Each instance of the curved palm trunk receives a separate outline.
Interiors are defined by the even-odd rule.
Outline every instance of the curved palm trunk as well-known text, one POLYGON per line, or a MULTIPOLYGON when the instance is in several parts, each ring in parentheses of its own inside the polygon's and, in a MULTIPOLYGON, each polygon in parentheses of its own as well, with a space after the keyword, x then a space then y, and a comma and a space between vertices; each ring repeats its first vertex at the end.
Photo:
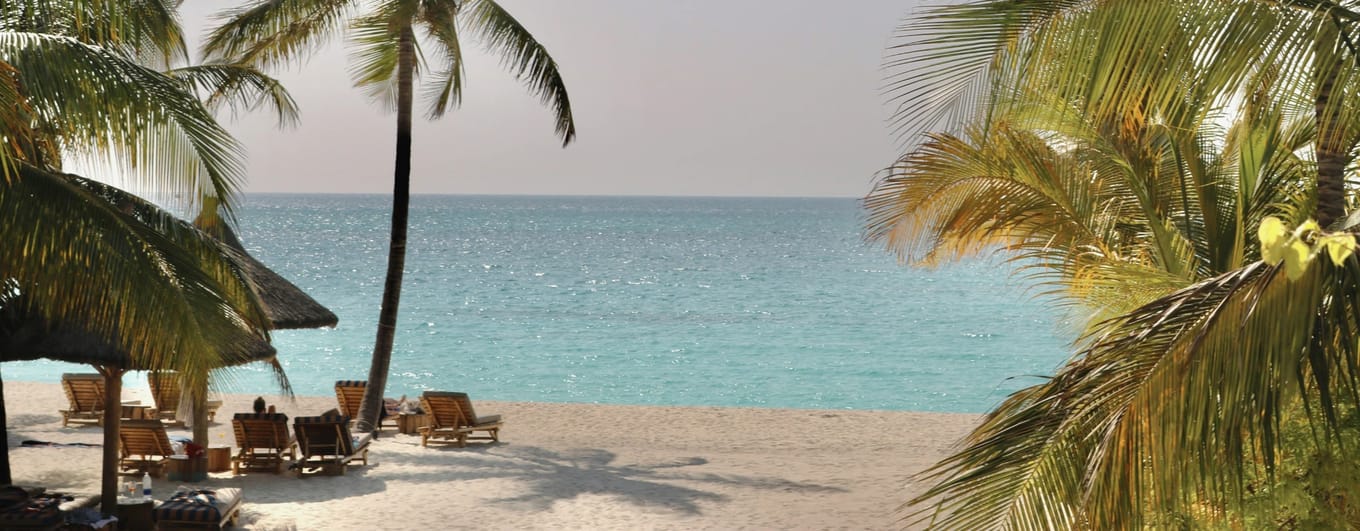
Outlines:
POLYGON ((375 432, 378 425, 395 336, 406 249, 409 200, 409 189, 411 158, 412 101, 412 88, 415 59, 413 30, 408 25, 402 29, 399 42, 397 136, 391 233, 387 272, 380 312, 377 334, 366 390, 362 401, 356 429, 361 432, 375 432))
POLYGON ((0 378, 0 485, 8 485, 12 484, 12 475, 8 453, 9 449, 8 445, 7 416, 3 394, 3 380, 0 378))

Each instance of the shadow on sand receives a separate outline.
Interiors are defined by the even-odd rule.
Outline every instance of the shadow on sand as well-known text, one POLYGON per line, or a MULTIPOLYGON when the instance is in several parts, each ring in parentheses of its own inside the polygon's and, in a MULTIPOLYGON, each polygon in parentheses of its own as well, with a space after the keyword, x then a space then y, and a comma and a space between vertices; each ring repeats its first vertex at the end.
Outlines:
MULTIPOLYGON (((542 448, 491 444, 442 451, 440 466, 428 473, 404 474, 395 480, 440 482, 496 478, 514 478, 527 484, 528 492, 522 495, 492 501, 538 511, 549 510, 555 502, 592 494, 613 497, 641 507, 660 508, 688 515, 701 515, 700 502, 727 502, 727 496, 703 490, 703 485, 718 485, 752 489, 820 493, 846 491, 841 488, 792 481, 780 478, 766 478, 704 473, 692 469, 709 463, 706 458, 697 457, 647 464, 619 464, 615 453, 599 449, 579 449, 559 452, 542 448), (701 486, 684 486, 676 483, 697 484, 701 486)), ((398 462, 403 456, 390 456, 389 461, 398 462)))

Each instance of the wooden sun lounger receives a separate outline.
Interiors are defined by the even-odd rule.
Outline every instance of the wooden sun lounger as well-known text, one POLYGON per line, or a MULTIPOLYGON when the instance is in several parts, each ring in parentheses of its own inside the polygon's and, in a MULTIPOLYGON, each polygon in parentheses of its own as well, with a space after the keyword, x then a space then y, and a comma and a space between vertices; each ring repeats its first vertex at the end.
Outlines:
POLYGON ((158 420, 127 420, 121 422, 119 433, 119 444, 121 457, 119 465, 123 471, 147 472, 154 477, 160 477, 164 472, 165 460, 174 454, 173 450, 163 423, 158 420))
MULTIPOLYGON (((173 424, 184 425, 183 419, 177 419, 176 415, 182 395, 182 390, 179 375, 172 371, 148 372, 148 382, 160 419, 173 424)), ((208 422, 213 422, 217 411, 224 403, 219 400, 206 400, 208 422)))
POLYGON ((367 434, 356 441, 349 431, 349 417, 341 415, 325 415, 309 417, 298 417, 294 419, 294 430, 300 457, 294 464, 298 477, 306 477, 307 472, 317 470, 326 475, 343 475, 348 464, 356 460, 367 466, 367 455, 371 437, 367 434))
MULTIPOLYGON (((339 412, 353 420, 358 418, 360 406, 367 386, 367 380, 340 380, 335 383, 335 390, 339 412)), ((399 427, 397 415, 388 410, 385 398, 384 415, 380 420, 378 429, 399 427)))
POLYGON ((62 375, 62 386, 69 403, 69 409, 58 411, 62 414, 63 426, 76 421, 87 423, 102 424, 105 394, 104 377, 99 374, 76 374, 68 373, 62 375))
POLYGON ((296 442, 289 434, 286 414, 276 413, 239 413, 234 415, 232 422, 237 446, 239 450, 232 463, 233 474, 239 475, 242 469, 249 471, 265 471, 273 473, 280 473, 285 456, 291 461, 296 461, 296 442))
POLYGON ((500 415, 477 416, 467 393, 427 391, 421 397, 422 407, 429 420, 429 424, 419 430, 422 438, 421 445, 426 447, 431 439, 441 439, 455 442, 458 447, 465 447, 468 440, 484 440, 499 442, 498 433, 504 422, 500 415), (472 436, 477 431, 488 432, 486 436, 472 436))

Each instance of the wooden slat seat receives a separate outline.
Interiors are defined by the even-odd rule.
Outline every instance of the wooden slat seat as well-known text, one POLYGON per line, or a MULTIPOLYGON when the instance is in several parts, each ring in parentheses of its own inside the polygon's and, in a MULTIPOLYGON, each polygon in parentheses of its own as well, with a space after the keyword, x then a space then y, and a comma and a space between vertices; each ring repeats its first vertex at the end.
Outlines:
MULTIPOLYGON (((358 418, 361 404, 367 385, 367 380, 340 380, 335 382, 335 390, 339 412, 353 420, 358 418)), ((385 400, 383 414, 380 420, 378 429, 389 428, 399 428, 398 420, 395 413, 389 410, 386 398, 385 400)))
POLYGON ((121 422, 119 433, 119 442, 121 458, 119 465, 123 471, 147 472, 156 477, 160 477, 164 471, 165 460, 174 454, 173 450, 163 423, 158 420, 128 420, 121 422))
POLYGON ((304 478, 309 471, 320 470, 328 474, 343 474, 347 465, 355 461, 367 466, 368 448, 372 438, 368 434, 356 440, 349 431, 349 417, 341 415, 324 415, 322 416, 298 417, 294 419, 294 431, 300 456, 295 465, 298 476, 304 478))
POLYGON ((296 442, 289 434, 287 415, 279 413, 239 413, 234 415, 232 421, 238 452, 232 464, 234 474, 240 474, 242 469, 249 471, 259 470, 277 473, 281 470, 285 455, 291 461, 296 461, 296 442))
POLYGON ((62 414, 63 426, 68 426, 70 422, 80 422, 90 424, 102 424, 105 395, 104 378, 101 374, 68 373, 62 375, 62 387, 67 397, 69 405, 68 409, 58 411, 62 414))

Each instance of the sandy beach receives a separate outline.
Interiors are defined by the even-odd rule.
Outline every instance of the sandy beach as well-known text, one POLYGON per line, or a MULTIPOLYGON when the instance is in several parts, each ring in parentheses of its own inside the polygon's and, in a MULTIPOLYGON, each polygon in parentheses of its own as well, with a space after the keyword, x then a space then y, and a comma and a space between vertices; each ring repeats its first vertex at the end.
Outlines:
MULTIPOLYGON (((498 413, 507 417, 500 443, 421 448, 418 437, 388 431, 372 446, 369 466, 351 466, 346 476, 297 478, 291 475, 217 473, 198 485, 243 488, 246 501, 241 513, 240 528, 317 530, 338 529, 900 529, 898 506, 921 487, 910 483, 910 476, 940 458, 977 421, 977 415, 867 411, 831 411, 737 408, 629 406, 481 401, 473 397, 480 415, 498 413)), ((61 427, 59 411, 67 403, 57 384, 6 381, 3 386, 15 483, 79 492, 98 492, 100 448, 19 446, 22 441, 101 443, 100 427, 61 427)), ((225 403, 210 431, 212 446, 234 446, 230 414, 249 411, 254 395, 223 395, 225 403)), ((298 397, 294 402, 266 394, 266 400, 291 416, 319 413, 336 405, 334 397, 298 397)), ((125 379, 132 399, 145 389, 144 377, 134 373, 125 379)), ((155 496, 163 499, 176 485, 166 479, 156 483, 155 496)), ((171 436, 189 432, 171 427, 171 436)))

